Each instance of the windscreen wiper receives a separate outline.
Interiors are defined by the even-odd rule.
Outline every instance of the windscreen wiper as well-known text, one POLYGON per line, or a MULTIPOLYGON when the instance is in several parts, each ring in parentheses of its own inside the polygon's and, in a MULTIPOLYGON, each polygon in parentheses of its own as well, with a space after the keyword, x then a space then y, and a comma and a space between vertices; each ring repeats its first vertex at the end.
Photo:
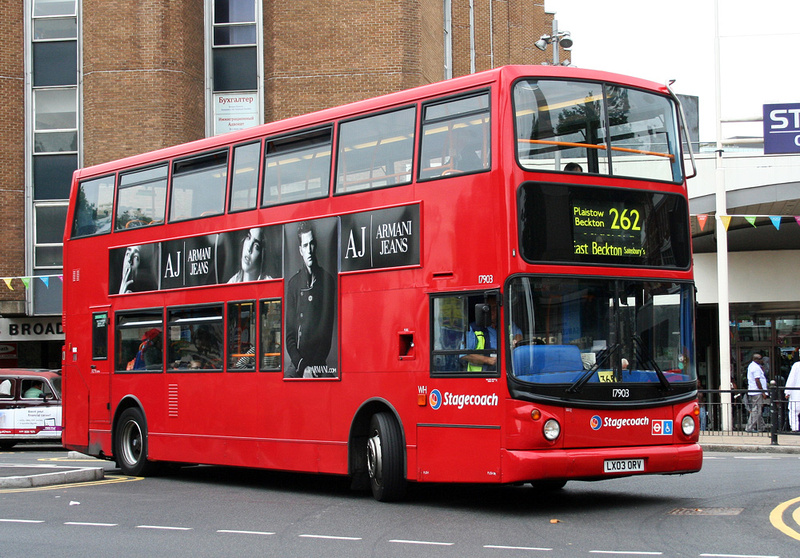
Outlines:
POLYGON ((661 387, 665 390, 669 390, 671 387, 669 382, 665 375, 658 365, 645 345, 643 339, 638 335, 634 335, 633 339, 636 345, 637 351, 637 356, 642 362, 649 363, 657 374, 661 387))
POLYGON ((601 350, 596 357, 595 364, 581 375, 566 391, 569 393, 578 393, 583 386, 587 383, 595 372, 604 364, 608 361, 613 354, 619 351, 620 347, 620 343, 615 343, 601 350))

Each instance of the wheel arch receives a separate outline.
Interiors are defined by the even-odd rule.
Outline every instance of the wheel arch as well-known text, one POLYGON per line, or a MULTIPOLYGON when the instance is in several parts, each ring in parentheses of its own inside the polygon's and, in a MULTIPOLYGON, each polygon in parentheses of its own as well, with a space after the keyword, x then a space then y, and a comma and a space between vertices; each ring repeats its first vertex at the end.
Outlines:
MULTIPOLYGON (((147 419, 147 414, 141 401, 135 395, 127 395, 120 400, 115 410, 111 426, 111 452, 113 456, 115 450, 118 433, 118 424, 119 418, 123 412, 130 408, 138 408, 144 418, 146 424, 148 424, 147 419)), ((149 435, 149 426, 147 431, 149 435)))
POLYGON ((362 403, 354 415, 351 423, 348 441, 348 474, 355 479, 367 474, 366 467, 366 442, 368 437, 371 417, 379 412, 389 412, 398 423, 402 439, 403 455, 403 469, 404 477, 408 479, 408 457, 405 431, 402 420, 396 408, 384 398, 373 398, 362 403))

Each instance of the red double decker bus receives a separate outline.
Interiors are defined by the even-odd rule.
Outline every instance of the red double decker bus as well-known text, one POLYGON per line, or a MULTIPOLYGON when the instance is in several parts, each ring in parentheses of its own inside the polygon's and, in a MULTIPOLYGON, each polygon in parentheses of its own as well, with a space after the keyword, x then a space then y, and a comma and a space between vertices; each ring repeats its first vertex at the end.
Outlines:
POLYGON ((595 480, 629 475, 691 473, 701 468, 694 354, 694 301, 688 209, 677 101, 665 86, 608 73, 556 67, 505 67, 79 170, 75 173, 64 245, 64 442, 69 448, 116 461, 124 474, 147 475, 165 464, 201 463, 347 475, 381 501, 401 498, 407 482, 530 483, 543 488, 560 488, 570 479, 595 480))

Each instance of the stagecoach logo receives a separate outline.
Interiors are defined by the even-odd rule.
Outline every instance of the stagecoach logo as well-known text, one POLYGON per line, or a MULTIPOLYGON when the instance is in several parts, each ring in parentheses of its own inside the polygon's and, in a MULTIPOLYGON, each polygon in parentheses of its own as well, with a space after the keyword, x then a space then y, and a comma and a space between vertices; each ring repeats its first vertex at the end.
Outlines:
POLYGON ((432 409, 436 410, 439 409, 442 403, 442 399, 440 391, 437 388, 431 391, 429 398, 429 403, 432 409))
MULTIPOLYGON (((593 415, 590 420, 590 427, 596 431, 603 427, 614 428, 618 430, 627 426, 647 426, 651 424, 649 417, 616 418, 608 417, 601 417, 598 415, 593 415)), ((670 435, 671 433, 671 421, 654 421, 659 423, 670 422, 670 435)), ((653 426, 653 432, 655 435, 655 423, 653 426)))
POLYGON ((471 406, 497 406, 499 399, 497 394, 486 394, 482 395, 466 394, 454 394, 446 391, 443 395, 438 389, 433 389, 428 397, 428 402, 432 409, 437 410, 442 406, 454 406, 460 409, 471 406))

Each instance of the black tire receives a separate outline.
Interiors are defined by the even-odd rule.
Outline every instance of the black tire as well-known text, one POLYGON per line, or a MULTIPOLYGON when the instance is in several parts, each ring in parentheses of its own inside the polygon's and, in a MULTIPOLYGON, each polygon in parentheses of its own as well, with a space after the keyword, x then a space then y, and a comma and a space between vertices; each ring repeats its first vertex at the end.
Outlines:
POLYGON ((147 428, 146 421, 141 411, 137 408, 129 408, 122 412, 117 423, 114 450, 115 460, 123 474, 134 476, 144 476, 155 473, 155 466, 147 458, 147 428))
POLYGON ((9 450, 15 446, 17 442, 15 441, 0 441, 0 450, 9 450))
POLYGON ((384 502, 401 500, 405 494, 406 484, 403 465, 404 461, 404 451, 401 432, 399 425, 393 416, 385 411, 372 416, 367 441, 367 467, 373 496, 376 500, 384 502))

